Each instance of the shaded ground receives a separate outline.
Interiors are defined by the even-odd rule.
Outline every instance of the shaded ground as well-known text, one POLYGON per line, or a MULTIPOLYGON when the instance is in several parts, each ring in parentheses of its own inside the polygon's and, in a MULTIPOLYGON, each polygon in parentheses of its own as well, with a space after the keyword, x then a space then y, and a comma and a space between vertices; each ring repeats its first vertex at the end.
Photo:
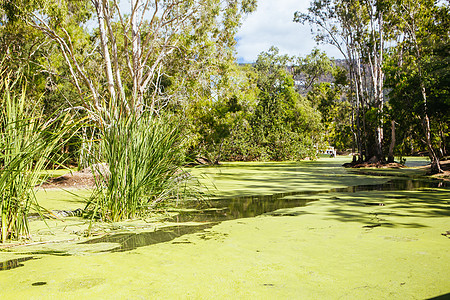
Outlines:
POLYGON ((406 167, 402 164, 395 162, 390 163, 384 162, 379 162, 373 163, 368 162, 364 163, 360 163, 356 164, 350 163, 344 164, 345 167, 358 168, 396 168, 396 169, 400 168, 404 168, 406 167))
POLYGON ((47 189, 62 188, 91 188, 95 185, 95 181, 94 177, 92 173, 85 173, 76 171, 71 173, 70 173, 54 178, 50 179, 45 183, 41 185, 41 188, 47 189))
MULTIPOLYGON (((441 168, 443 171, 443 173, 433 175, 433 177, 438 178, 447 179, 445 180, 450 180, 450 160, 445 160, 447 161, 442 161, 440 162, 441 168)), ((427 172, 428 174, 430 171, 430 166, 428 166, 424 168, 427 172)))

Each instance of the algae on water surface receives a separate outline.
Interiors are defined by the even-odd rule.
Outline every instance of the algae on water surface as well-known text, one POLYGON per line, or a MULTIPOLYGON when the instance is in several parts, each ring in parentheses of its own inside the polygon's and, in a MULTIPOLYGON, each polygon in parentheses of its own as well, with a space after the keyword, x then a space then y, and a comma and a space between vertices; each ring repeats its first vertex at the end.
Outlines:
MULTIPOLYGON (((160 243, 126 252, 106 253, 81 252, 77 255, 67 256, 37 255, 41 259, 22 262, 25 266, 0 272, 0 295, 2 299, 29 298, 115 298, 119 299, 150 298, 311 298, 331 299, 342 298, 377 299, 421 299, 446 294, 450 291, 448 280, 450 273, 449 239, 441 234, 449 229, 449 188, 439 187, 433 189, 377 191, 335 191, 321 194, 309 193, 287 196, 306 201, 308 206, 286 207, 269 214, 226 221, 203 231, 181 236, 165 243, 160 243), (32 285, 37 282, 46 282, 41 285, 32 285)), ((264 164, 256 164, 255 169, 248 163, 242 168, 237 164, 204 171, 220 175, 213 175, 215 184, 223 189, 222 195, 240 194, 233 190, 236 186, 246 193, 254 187, 256 195, 275 194, 285 183, 286 191, 315 191, 371 183, 373 177, 350 174, 329 161, 267 164, 269 169, 264 171, 264 164), (251 174, 256 175, 243 183, 241 188, 232 174, 251 174), (308 169, 310 178, 302 185, 302 178, 308 178, 308 169), (297 168, 299 173, 297 178, 292 168, 297 168)), ((385 182, 385 178, 376 178, 375 182, 385 182)), ((0 252, 0 257, 8 255, 13 254, 0 252)))

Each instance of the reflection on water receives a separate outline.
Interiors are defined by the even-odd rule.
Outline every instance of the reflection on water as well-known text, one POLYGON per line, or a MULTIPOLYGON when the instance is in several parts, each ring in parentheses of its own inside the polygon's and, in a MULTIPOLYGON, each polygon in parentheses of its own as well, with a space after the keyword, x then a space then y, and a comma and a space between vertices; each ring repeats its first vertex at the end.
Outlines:
MULTIPOLYGON (((280 209, 291 208, 305 206, 310 202, 318 200, 316 199, 302 199, 301 196, 328 193, 353 193, 363 191, 386 191, 409 190, 414 190, 422 188, 435 188, 449 186, 448 182, 395 179, 382 184, 370 185, 362 185, 324 190, 308 191, 302 191, 283 193, 279 193, 271 195, 253 196, 228 198, 215 200, 208 202, 209 206, 216 209, 207 209, 206 207, 192 211, 182 212, 173 218, 173 221, 182 222, 194 221, 195 222, 217 222, 235 219, 253 217, 280 209)), ((198 204, 188 206, 188 208, 197 208, 198 204)))
POLYGON ((87 241, 79 244, 113 243, 118 243, 120 246, 104 252, 120 252, 132 250, 144 246, 160 243, 167 242, 183 235, 198 232, 216 225, 218 223, 209 223, 196 226, 175 226, 165 227, 153 232, 135 233, 123 233, 105 236, 87 241))
POLYGON ((23 262, 36 258, 32 257, 24 257, 10 260, 2 262, 0 262, 0 271, 5 270, 7 270, 23 266, 24 265, 20 263, 23 262))
POLYGON ((315 200, 310 199, 288 198, 284 198, 292 194, 277 194, 273 195, 241 197, 229 199, 216 200, 208 202, 208 207, 198 208, 198 204, 196 210, 180 211, 179 214, 172 218, 171 221, 178 222, 219 222, 229 220, 253 217, 282 208, 289 208, 305 206, 308 203, 315 200))
POLYGON ((112 250, 113 252, 122 251, 126 251, 153 244, 170 241, 183 235, 198 232, 211 227, 222 221, 244 218, 253 217, 280 209, 306 206, 309 202, 318 200, 306 199, 302 199, 301 195, 312 195, 326 193, 353 193, 363 191, 382 191, 413 190, 423 188, 434 188, 448 186, 447 182, 413 180, 395 179, 383 184, 369 185, 363 185, 314 191, 304 191, 284 193, 280 193, 269 195, 242 197, 219 199, 208 202, 208 206, 198 208, 198 203, 185 205, 189 210, 180 212, 177 216, 173 217, 170 221, 182 223, 187 222, 210 222, 210 223, 198 226, 185 226, 187 225, 167 227, 154 232, 134 233, 124 233, 102 237, 85 242, 87 244, 102 243, 106 242, 111 243, 118 243, 120 246, 112 250))

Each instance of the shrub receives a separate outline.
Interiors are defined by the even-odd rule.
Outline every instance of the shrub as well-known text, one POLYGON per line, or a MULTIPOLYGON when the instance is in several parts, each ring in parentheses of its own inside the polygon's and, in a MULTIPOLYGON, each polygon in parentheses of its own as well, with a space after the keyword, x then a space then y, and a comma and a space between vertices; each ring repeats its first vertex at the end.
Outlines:
POLYGON ((185 175, 180 167, 183 161, 183 156, 181 144, 182 140, 180 133, 169 121, 145 113, 138 117, 132 116, 119 118, 106 127, 102 128, 102 139, 100 147, 102 159, 109 167, 108 173, 94 170, 94 174, 99 174, 104 180, 98 180, 97 190, 86 209, 92 213, 94 217, 99 217, 106 221, 116 221, 138 217, 148 212, 158 203, 169 198, 178 197, 183 180, 178 180, 185 175))

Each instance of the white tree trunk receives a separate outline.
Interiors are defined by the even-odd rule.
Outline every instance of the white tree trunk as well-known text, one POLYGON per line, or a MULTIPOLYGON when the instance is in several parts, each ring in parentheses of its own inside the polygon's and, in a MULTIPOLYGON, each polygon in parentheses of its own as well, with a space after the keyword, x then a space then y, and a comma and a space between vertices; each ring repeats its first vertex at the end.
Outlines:
POLYGON ((143 110, 143 96, 140 89, 142 82, 142 77, 141 54, 141 38, 139 28, 138 26, 137 13, 139 2, 139 0, 131 0, 131 7, 132 11, 130 19, 131 24, 132 48, 132 56, 133 78, 132 105, 135 109, 135 113, 140 114, 143 110))
POLYGON ((108 40, 105 29, 105 22, 110 22, 110 20, 105 20, 104 7, 102 0, 92 0, 93 5, 96 9, 100 35, 101 41, 101 48, 104 60, 105 67, 105 71, 108 85, 108 89, 112 102, 116 105, 116 97, 114 85, 114 79, 112 69, 112 65, 109 52, 108 45, 108 40))

